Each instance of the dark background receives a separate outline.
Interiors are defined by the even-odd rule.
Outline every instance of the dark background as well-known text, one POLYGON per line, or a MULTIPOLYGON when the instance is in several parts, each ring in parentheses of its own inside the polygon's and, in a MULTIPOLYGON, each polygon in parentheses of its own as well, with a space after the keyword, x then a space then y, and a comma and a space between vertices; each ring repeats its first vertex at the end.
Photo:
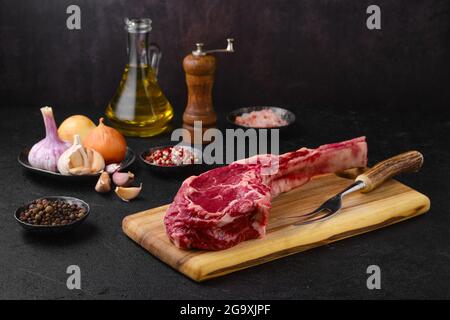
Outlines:
POLYGON ((153 20, 152 40, 159 44, 163 52, 160 79, 161 87, 180 115, 186 104, 186 91, 181 63, 184 56, 193 50, 195 42, 204 42, 208 48, 223 48, 228 36, 236 39, 236 54, 220 56, 214 95, 217 107, 231 109, 241 106, 264 104, 283 104, 298 108, 305 105, 323 108, 345 108, 353 106, 363 110, 370 107, 387 106, 391 108, 439 108, 450 102, 448 90, 450 62, 449 38, 450 4, 447 0, 425 1, 398 0, 356 1, 308 0, 304 1, 236 0, 221 1, 217 0, 150 1, 134 0, 70 1, 62 0, 16 1, 2 1, 0 37, 0 94, 3 104, 25 105, 35 109, 44 104, 74 112, 80 107, 88 107, 93 114, 101 113, 117 88, 126 58, 126 41, 123 17, 149 17, 153 20), (72 3, 81 7, 82 30, 69 31, 66 27, 66 9, 72 3), (366 7, 375 3, 381 7, 382 30, 368 30, 366 26, 366 7))
MULTIPOLYGON (((447 201, 450 190, 449 142, 450 118, 449 35, 450 1, 267 1, 263 0, 219 1, 118 1, 38 1, 0 1, 0 107, 2 111, 0 143, 3 149, 0 158, 0 298, 78 298, 227 299, 410 298, 449 298, 450 232, 450 209, 447 201), (210 48, 224 47, 226 37, 235 37, 237 53, 220 56, 214 95, 220 128, 224 128, 226 111, 239 107, 259 104, 287 106, 299 116, 288 137, 283 135, 280 148, 282 152, 305 146, 310 147, 363 135, 368 137, 370 164, 406 150, 417 149, 425 155, 425 165, 419 174, 401 176, 400 180, 431 197, 432 208, 427 215, 386 228, 288 257, 200 284, 195 283, 176 272, 137 246, 121 232, 121 221, 126 215, 171 202, 183 178, 154 176, 137 162, 131 169, 144 184, 144 191, 138 200, 126 204, 113 195, 101 196, 95 193, 92 185, 72 184, 41 178, 25 171, 17 164, 16 157, 22 147, 29 146, 42 137, 43 129, 39 107, 48 104, 53 106, 58 123, 70 114, 80 113, 98 119, 116 89, 126 60, 126 38, 122 19, 126 17, 150 17, 153 21, 152 39, 160 45, 164 54, 160 71, 160 84, 176 111, 175 127, 179 125, 186 98, 181 59, 194 48, 194 43, 202 41, 210 48), (91 205, 92 213, 86 223, 72 233, 56 237, 43 237, 24 232, 12 218, 13 211, 25 202, 42 196, 55 194, 70 195, 84 199, 91 205), (72 264, 80 265, 82 272, 82 291, 69 291, 66 287, 66 267, 72 264), (369 31, 366 27, 366 7, 371 4, 380 5, 382 12, 382 30, 369 31), (66 7, 77 3, 82 10, 81 31, 69 31, 66 27, 66 7), (382 290, 367 290, 366 285, 366 267, 372 264, 380 265, 382 272, 382 290)), ((147 139, 126 139, 135 151, 169 142, 169 136, 147 139)))

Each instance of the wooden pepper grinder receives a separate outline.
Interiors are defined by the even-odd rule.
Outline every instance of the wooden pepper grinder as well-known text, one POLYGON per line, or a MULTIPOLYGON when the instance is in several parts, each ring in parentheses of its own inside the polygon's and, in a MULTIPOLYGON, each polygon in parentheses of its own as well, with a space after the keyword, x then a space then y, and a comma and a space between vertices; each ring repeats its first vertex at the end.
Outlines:
POLYGON ((195 51, 185 57, 183 61, 183 67, 186 74, 186 81, 188 89, 188 99, 186 108, 183 117, 183 128, 187 129, 190 135, 183 135, 183 141, 190 144, 208 143, 211 141, 203 141, 203 134, 207 129, 215 127, 217 119, 213 106, 212 99, 212 90, 214 79, 214 75, 216 67, 216 58, 210 53, 219 52, 234 52, 233 39, 227 39, 228 44, 226 49, 220 49, 204 51, 202 43, 197 43, 195 51), (201 130, 194 128, 194 121, 201 121, 202 125, 201 130))

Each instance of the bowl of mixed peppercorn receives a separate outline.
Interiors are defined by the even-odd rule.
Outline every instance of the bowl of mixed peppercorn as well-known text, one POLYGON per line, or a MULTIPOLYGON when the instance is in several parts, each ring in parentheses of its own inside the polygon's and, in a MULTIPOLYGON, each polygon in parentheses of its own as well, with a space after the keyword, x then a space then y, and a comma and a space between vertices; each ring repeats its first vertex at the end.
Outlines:
POLYGON ((201 162, 201 151, 193 147, 186 145, 166 145, 164 146, 159 146, 150 148, 140 153, 139 157, 142 163, 154 173, 168 175, 176 174, 181 176, 199 174, 211 168, 201 162))
POLYGON ((51 232, 58 232, 70 230, 77 226, 85 220, 89 214, 90 210, 89 205, 85 202, 77 198, 62 196, 51 196, 34 200, 27 204, 17 209, 14 216, 18 223, 27 230, 51 232))

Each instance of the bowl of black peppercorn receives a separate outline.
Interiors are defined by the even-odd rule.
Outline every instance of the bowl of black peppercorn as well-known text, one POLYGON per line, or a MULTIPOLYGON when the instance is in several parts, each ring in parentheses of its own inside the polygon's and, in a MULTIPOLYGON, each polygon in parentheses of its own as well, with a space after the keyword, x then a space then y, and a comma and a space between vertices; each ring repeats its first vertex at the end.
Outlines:
POLYGON ((61 196, 49 196, 34 200, 20 207, 15 211, 14 216, 18 223, 27 230, 34 231, 38 231, 44 233, 58 233, 71 230, 80 225, 88 216, 90 212, 90 209, 88 204, 82 200, 73 197, 61 196))

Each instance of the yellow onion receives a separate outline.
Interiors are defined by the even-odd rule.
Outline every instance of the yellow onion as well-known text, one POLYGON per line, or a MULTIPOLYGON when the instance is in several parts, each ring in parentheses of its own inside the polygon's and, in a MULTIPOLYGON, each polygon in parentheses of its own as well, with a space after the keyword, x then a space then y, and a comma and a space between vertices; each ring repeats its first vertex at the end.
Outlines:
POLYGON ((100 153, 103 157, 106 164, 115 163, 120 163, 125 157, 127 145, 124 136, 120 132, 115 129, 110 127, 103 124, 103 118, 100 118, 99 125, 86 136, 83 142, 84 147, 93 149, 100 153))
POLYGON ((87 117, 82 115, 73 115, 64 120, 61 124, 58 129, 58 135, 61 140, 68 142, 72 142, 76 134, 80 136, 82 142, 87 135, 94 129, 96 128, 95 124, 87 117))

